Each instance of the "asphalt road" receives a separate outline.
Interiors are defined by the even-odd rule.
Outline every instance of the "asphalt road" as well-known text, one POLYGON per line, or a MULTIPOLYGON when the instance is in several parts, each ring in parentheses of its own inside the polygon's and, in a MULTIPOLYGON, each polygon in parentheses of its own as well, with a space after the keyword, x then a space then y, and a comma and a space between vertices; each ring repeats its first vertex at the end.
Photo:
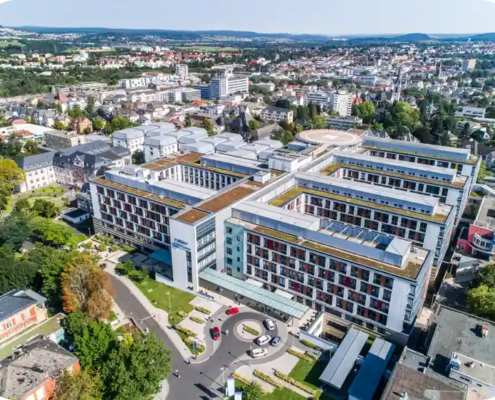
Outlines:
MULTIPOLYGON (((210 358, 202 363, 187 365, 166 334, 124 284, 114 277, 110 275, 113 285, 116 289, 115 300, 126 316, 131 316, 143 327, 154 331, 156 335, 171 351, 173 355, 172 372, 179 369, 180 379, 171 374, 168 379, 170 390, 167 400, 196 400, 223 399, 221 388, 223 379, 221 368, 225 368, 225 378, 234 370, 228 367, 237 367, 243 363, 249 366, 249 361, 242 361, 238 358, 247 353, 251 346, 256 347, 254 343, 245 342, 236 338, 234 334, 234 328, 237 322, 245 319, 256 320, 261 322, 267 317, 254 312, 242 312, 234 316, 226 317, 221 327, 222 335, 219 347, 210 358), (226 330, 230 331, 228 337, 223 334, 226 330)), ((280 345, 276 352, 269 356, 251 361, 251 366, 274 360, 286 351, 286 346, 280 345)), ((272 331, 268 334, 272 336, 277 336, 277 331, 272 331)), ((211 326, 218 326, 218 321, 207 324, 211 326)))

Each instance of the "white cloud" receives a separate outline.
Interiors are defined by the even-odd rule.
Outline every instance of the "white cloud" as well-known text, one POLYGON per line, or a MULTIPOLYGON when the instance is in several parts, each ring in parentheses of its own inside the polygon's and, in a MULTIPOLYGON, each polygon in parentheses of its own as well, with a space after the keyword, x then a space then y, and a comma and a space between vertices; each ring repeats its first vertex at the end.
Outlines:
MULTIPOLYGON (((490 2, 495 4, 495 0, 486 0, 484 1, 490 2)), ((2 0, 0 0, 0 1, 1 1, 2 0)))
MULTIPOLYGON (((0 4, 10 1, 12 0, 0 0, 0 4)), ((495 0, 492 0, 494 1, 495 1, 495 0)))

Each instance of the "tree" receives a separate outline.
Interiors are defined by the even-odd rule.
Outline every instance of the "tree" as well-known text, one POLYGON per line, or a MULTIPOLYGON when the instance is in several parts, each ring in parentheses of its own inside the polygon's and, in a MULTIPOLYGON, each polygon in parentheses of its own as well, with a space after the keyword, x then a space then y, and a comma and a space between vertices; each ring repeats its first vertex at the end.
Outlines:
POLYGON ((16 212, 22 213, 23 212, 29 212, 31 208, 31 206, 29 200, 25 198, 19 198, 15 204, 13 211, 16 212))
POLYGON ((372 102, 367 100, 363 102, 359 105, 354 106, 353 109, 354 115, 355 115, 363 119, 363 122, 367 124, 371 123, 376 116, 376 110, 375 106, 372 102))
POLYGON ((38 145, 34 140, 30 139, 27 139, 25 143, 23 149, 24 154, 27 156, 35 155, 38 154, 39 150, 38 149, 38 145))
POLYGON ((132 163, 135 165, 139 165, 144 163, 145 162, 145 158, 144 151, 138 151, 140 150, 136 151, 132 154, 132 163))
POLYGON ((314 120, 317 115, 317 112, 316 107, 314 103, 311 102, 308 104, 309 114, 310 119, 314 120))
POLYGON ((252 131, 259 129, 259 122, 257 120, 253 119, 249 121, 248 126, 249 124, 249 129, 252 131))
POLYGON ((55 103, 55 109, 58 114, 62 114, 63 112, 62 104, 60 102, 56 102, 58 103, 55 103))
POLYGON ((53 124, 54 129, 61 130, 66 130, 67 128, 67 124, 61 121, 55 121, 54 126, 53 124))
POLYGON ((106 124, 105 128, 105 132, 110 133, 128 128, 134 125, 132 123, 128 118, 117 116, 119 117, 114 117, 110 123, 106 124))
POLYGON ((100 131, 104 129, 105 125, 105 121, 101 118, 98 117, 93 120, 93 129, 96 131, 100 131))
POLYGON ((92 116, 95 110, 95 97, 91 95, 90 94, 87 98, 87 102, 86 111, 88 115, 88 116, 92 116))
POLYGON ((75 234, 69 226, 64 225, 51 221, 51 220, 43 218, 35 223, 34 231, 42 241, 58 246, 66 246, 74 250, 80 242, 84 240, 84 235, 75 234))
POLYGON ((292 104, 291 103, 288 99, 278 99, 275 104, 276 107, 281 108, 291 109, 292 104))
POLYGON ((482 160, 480 164, 480 167, 479 172, 477 178, 477 183, 483 183, 487 175, 486 165, 484 160, 482 160))
POLYGON ((36 265, 23 257, 19 259, 11 247, 0 247, 0 295, 14 289, 26 289, 30 288, 37 274, 38 269, 36 265))
POLYGON ((487 286, 491 289, 495 289, 495 264, 489 264, 484 267, 478 270, 476 278, 473 282, 473 287, 477 287, 483 285, 487 286))
POLYGON ((57 382, 54 393, 51 400, 102 400, 102 384, 99 375, 93 373, 87 370, 82 370, 78 371, 72 370, 74 371, 65 371, 57 378, 57 382))
POLYGON ((75 353, 79 359, 84 370, 85 369, 93 369, 100 370, 109 357, 110 353, 116 345, 117 339, 114 331, 108 323, 93 321, 82 327, 82 330, 74 334, 75 353))
POLYGON ((204 129, 208 132, 208 136, 214 136, 216 133, 214 129, 213 123, 208 119, 204 119, 201 123, 201 127, 204 129))
POLYGON ((471 312, 479 316, 491 319, 495 319, 495 290, 485 285, 482 285, 476 288, 468 290, 467 302, 470 312, 471 312))
POLYGON ((80 309, 94 319, 108 319, 112 308, 114 289, 111 284, 109 276, 99 269, 92 258, 89 254, 81 253, 71 258, 65 265, 62 279, 63 307, 65 312, 73 312, 80 309))
POLYGON ((41 199, 36 199, 33 205, 31 210, 36 214, 42 217, 47 218, 53 218, 60 214, 60 209, 52 202, 47 200, 41 199))
POLYGON ((8 190, 12 192, 16 186, 25 181, 25 174, 23 170, 17 166, 17 165, 14 161, 7 159, 0 159, 0 187, 8 190))
POLYGON ((262 398, 263 394, 261 387, 255 382, 253 381, 246 385, 242 391, 243 393, 243 399, 246 400, 259 400, 262 398))
POLYGON ((280 141, 281 142, 285 145, 294 140, 295 140, 294 136, 293 135, 290 131, 282 130, 278 130, 280 131, 276 131, 271 135, 271 139, 280 141))
POLYGON ((191 118, 189 114, 188 113, 185 117, 184 122, 184 126, 186 127, 190 127, 192 126, 192 122, 191 118))
POLYGON ((327 128, 328 125, 324 116, 318 116, 318 115, 312 120, 314 121, 315 129, 323 129, 327 128))
POLYGON ((30 215, 23 213, 14 211, 11 215, 0 221, 0 246, 10 246, 14 251, 18 251, 21 247, 24 241, 28 239, 33 234, 33 225, 30 215))
POLYGON ((306 121, 308 118, 308 111, 307 107, 303 106, 298 106, 297 109, 296 118, 297 120, 306 121))
POLYGON ((160 389, 161 382, 169 375, 171 367, 171 353, 155 336, 152 332, 150 335, 146 336, 139 334, 134 335, 133 340, 120 342, 117 346, 111 353, 108 360, 104 365, 101 371, 101 375, 104 385, 105 397, 117 400, 144 400, 157 393, 160 389))
POLYGON ((120 263, 115 266, 115 271, 121 275, 126 275, 130 272, 134 270, 134 265, 131 260, 125 260, 124 262, 120 263))

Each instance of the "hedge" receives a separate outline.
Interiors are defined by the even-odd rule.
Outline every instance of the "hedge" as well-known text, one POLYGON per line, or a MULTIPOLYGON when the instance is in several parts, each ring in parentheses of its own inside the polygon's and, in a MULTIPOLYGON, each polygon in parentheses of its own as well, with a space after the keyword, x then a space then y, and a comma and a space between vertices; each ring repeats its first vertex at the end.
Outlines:
POLYGON ((251 334, 255 336, 259 336, 262 334, 259 331, 246 325, 244 325, 243 330, 244 330, 251 334))
POLYGON ((122 248, 123 251, 129 252, 133 252, 134 250, 134 248, 129 246, 123 245, 122 248))
MULTIPOLYGON (((185 338, 187 339, 184 339, 184 343, 192 350, 194 351, 194 343, 195 341, 189 338, 185 338)), ((196 352, 197 354, 201 354, 205 351, 205 347, 202 345, 196 342, 196 352)))
POLYGON ((205 320, 202 319, 197 317, 191 316, 190 319, 195 322, 199 324, 205 324, 205 320))
POLYGON ((211 313, 212 312, 208 309, 203 307, 195 306, 194 309, 205 314, 210 315, 211 313))
POLYGON ((275 371, 275 376, 276 376, 281 379, 304 391, 308 393, 312 396, 316 395, 318 391, 308 387, 307 386, 284 374, 276 370, 275 371))
POLYGON ((312 356, 299 352, 290 348, 290 349, 287 350, 288 353, 297 357, 307 362, 314 362, 315 360, 312 356))
POLYGON ((278 388, 282 388, 283 386, 282 384, 274 380, 274 379, 258 370, 254 370, 253 374, 257 377, 266 382, 278 388))
MULTIPOLYGON (((245 385, 249 385, 252 383, 248 379, 243 376, 236 373, 233 373, 231 376, 241 383, 245 385)), ((268 393, 262 389, 262 394, 265 395, 268 393)))
POLYGON ((312 349, 316 349, 318 346, 313 343, 308 341, 304 339, 302 339, 301 342, 302 343, 306 346, 312 348, 312 349))
POLYGON ((186 336, 191 337, 197 337, 197 334, 194 332, 183 327, 179 325, 175 327, 177 328, 176 329, 181 332, 185 334, 186 336))

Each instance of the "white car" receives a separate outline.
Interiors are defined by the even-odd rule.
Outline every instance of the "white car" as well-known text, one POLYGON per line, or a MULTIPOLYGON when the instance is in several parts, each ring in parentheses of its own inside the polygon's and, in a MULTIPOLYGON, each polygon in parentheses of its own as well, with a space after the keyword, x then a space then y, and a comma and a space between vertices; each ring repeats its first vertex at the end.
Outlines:
POLYGON ((271 339, 271 336, 267 335, 263 335, 256 339, 256 343, 260 346, 264 345, 269 343, 271 339))
POLYGON ((268 350, 266 349, 261 348, 257 348, 252 350, 251 351, 251 355, 253 358, 257 358, 260 357, 265 356, 268 354, 268 350))
POLYGON ((275 330, 275 325, 274 321, 270 319, 266 319, 264 322, 265 325, 267 329, 268 330, 270 331, 275 330))

